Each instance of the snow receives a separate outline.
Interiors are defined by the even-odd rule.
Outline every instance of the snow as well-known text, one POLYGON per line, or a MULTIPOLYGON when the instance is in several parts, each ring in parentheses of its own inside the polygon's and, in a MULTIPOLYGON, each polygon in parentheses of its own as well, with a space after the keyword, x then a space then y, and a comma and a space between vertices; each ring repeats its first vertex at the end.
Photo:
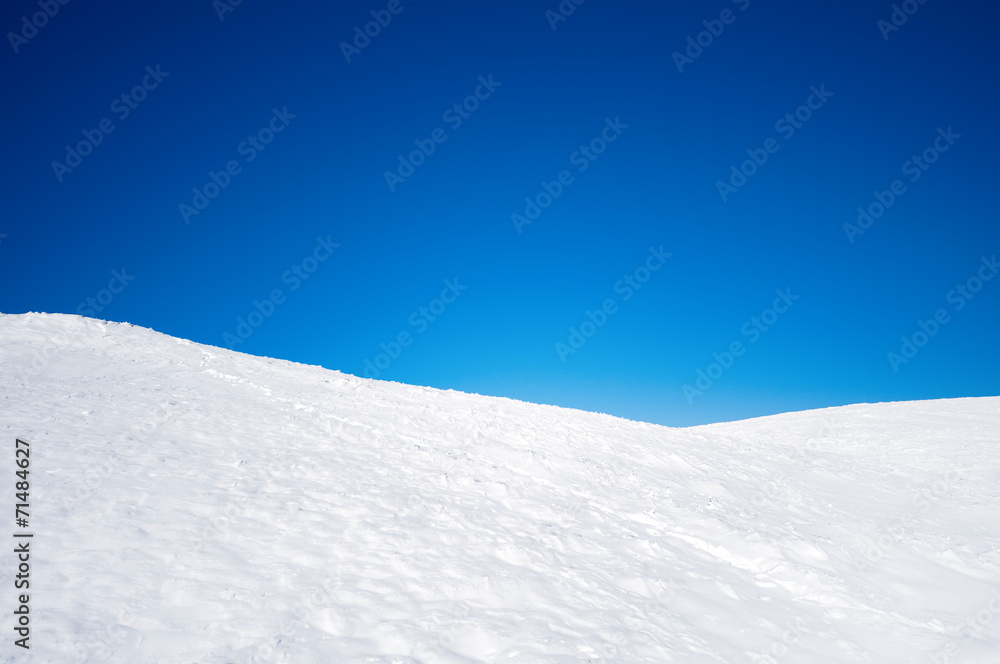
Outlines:
POLYGON ((637 662, 1000 662, 1000 397, 857 405, 678 430, 574 410, 360 378, 321 368, 246 355, 169 337, 143 328, 64 315, 0 315, 0 420, 12 513, 15 436, 31 443, 31 650, 13 646, 15 554, 0 555, 5 622, 0 661, 240 664, 252 662, 402 664, 637 662))

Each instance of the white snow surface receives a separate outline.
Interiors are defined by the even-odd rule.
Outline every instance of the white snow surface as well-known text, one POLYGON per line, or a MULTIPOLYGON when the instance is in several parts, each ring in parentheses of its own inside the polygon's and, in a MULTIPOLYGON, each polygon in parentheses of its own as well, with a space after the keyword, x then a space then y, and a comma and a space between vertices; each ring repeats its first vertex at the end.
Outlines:
POLYGON ((0 460, 13 551, 15 437, 30 442, 31 650, 13 646, 16 554, 0 554, 1 661, 241 664, 253 662, 378 664, 760 662, 788 664, 842 662, 1000 662, 1000 397, 854 405, 682 430, 550 406, 359 378, 318 367, 261 358, 177 339, 147 329, 65 315, 0 315, 0 424, 5 452, 0 460))

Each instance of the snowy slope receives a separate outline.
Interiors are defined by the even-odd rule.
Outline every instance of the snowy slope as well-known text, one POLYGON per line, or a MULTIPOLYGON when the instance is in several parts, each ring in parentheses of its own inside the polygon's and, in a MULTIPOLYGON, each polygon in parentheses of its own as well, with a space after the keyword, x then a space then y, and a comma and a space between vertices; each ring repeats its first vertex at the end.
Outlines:
POLYGON ((14 437, 31 443, 31 651, 13 646, 15 555, 0 555, 0 608, 5 614, 0 661, 240 664, 251 662, 405 664, 635 662, 1000 662, 1000 398, 861 405, 678 430, 566 409, 357 378, 317 367, 254 357, 176 339, 141 328, 62 315, 0 315, 0 427, 4 440, 0 466, 13 526, 14 437))

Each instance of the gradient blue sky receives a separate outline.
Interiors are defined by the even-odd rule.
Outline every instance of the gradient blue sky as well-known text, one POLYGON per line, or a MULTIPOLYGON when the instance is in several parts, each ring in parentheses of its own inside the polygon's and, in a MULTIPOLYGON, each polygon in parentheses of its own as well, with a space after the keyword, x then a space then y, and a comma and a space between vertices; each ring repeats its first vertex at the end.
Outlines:
POLYGON ((0 226, 0 312, 79 312, 124 267, 132 281, 95 315, 218 346, 276 288, 285 298, 236 350, 360 374, 403 331, 411 342, 378 376, 383 379, 574 407, 680 426, 846 403, 998 394, 997 326, 1000 280, 986 282, 971 300, 954 294, 1000 247, 996 218, 998 17, 995 3, 928 1, 885 39, 877 24, 893 14, 892 2, 694 2, 584 2, 553 30, 545 11, 559 11, 557 2, 399 2, 402 9, 348 64, 340 46, 389 2, 244 1, 222 16, 211 0, 169 3, 69 2, 25 40, 10 38, 40 9, 37 1, 15 0, 2 8, 3 210, 0 226), (565 169, 575 178, 541 216, 519 233, 510 217, 565 169), (392 192, 383 174, 438 128, 447 139, 392 192), (843 228, 898 178, 907 190, 852 244, 843 228), (240 171, 208 206, 186 224, 179 208, 232 160, 240 171), (725 202, 716 186, 771 137, 779 149, 725 202), (556 346, 609 298, 618 309, 563 363, 556 346), (57 176, 52 165, 107 117, 114 128, 73 171, 57 176), (888 357, 941 308, 949 318, 911 360, 893 369, 888 357), (705 391, 688 399, 682 390, 736 341, 745 351, 705 391), (680 73, 673 57, 725 10, 731 23, 680 73), (651 245, 673 255, 627 302, 620 280, 645 264, 651 245), (914 183, 903 168, 949 128, 959 136, 914 183), (477 90, 479 76, 501 83, 459 127, 442 114, 477 90), (775 123, 807 102, 812 85, 833 93, 791 137, 775 123), (579 149, 600 136, 608 117, 629 126, 581 173, 579 149), (319 236, 340 245, 298 288, 286 272, 313 255, 319 236), (285 108, 294 117, 254 159, 243 143, 285 108), (753 342, 752 320, 772 305, 780 288, 800 298, 753 342), (446 278, 468 287, 431 323, 418 311, 440 296, 446 278), (124 117, 120 101, 156 67, 168 74, 124 117))

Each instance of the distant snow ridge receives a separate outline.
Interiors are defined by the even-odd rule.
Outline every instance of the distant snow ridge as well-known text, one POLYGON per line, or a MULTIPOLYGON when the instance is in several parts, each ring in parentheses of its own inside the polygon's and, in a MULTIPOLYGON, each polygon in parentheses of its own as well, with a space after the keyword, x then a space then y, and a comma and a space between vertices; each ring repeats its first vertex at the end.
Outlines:
POLYGON ((141 328, 62 315, 0 315, 0 428, 3 432, 9 508, 13 513, 14 437, 31 443, 31 650, 13 646, 15 554, 0 555, 6 630, 0 661, 241 664, 254 662, 376 664, 757 662, 790 664, 843 662, 1000 663, 1000 398, 861 405, 678 430, 565 409, 359 378, 320 368, 261 358, 172 338, 141 328))

